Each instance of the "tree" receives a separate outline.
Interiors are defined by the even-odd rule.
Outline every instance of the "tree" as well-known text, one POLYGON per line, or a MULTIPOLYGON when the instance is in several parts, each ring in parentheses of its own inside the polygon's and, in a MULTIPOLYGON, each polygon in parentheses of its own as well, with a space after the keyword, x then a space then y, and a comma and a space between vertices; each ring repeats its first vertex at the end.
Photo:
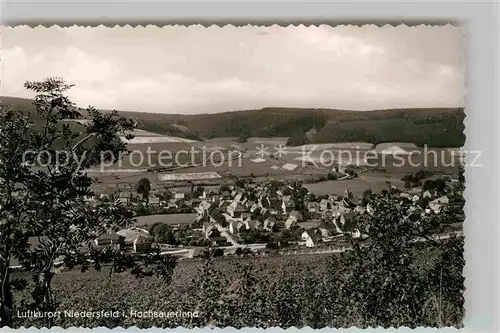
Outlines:
POLYGON ((268 241, 266 244, 266 248, 269 249, 278 249, 279 247, 277 242, 273 241, 268 241))
POLYGON ((328 173, 327 176, 327 180, 337 180, 338 177, 332 173, 328 173))
POLYGON ((446 183, 443 179, 437 178, 439 179, 425 181, 425 182, 422 189, 425 191, 427 190, 436 192, 437 195, 441 195, 446 193, 446 183))
POLYGON ((368 204, 369 200, 372 195, 373 194, 372 189, 367 189, 363 192, 362 199, 362 205, 365 206, 368 204))
POLYGON ((300 146, 308 143, 307 137, 304 132, 300 131, 295 131, 288 139, 286 145, 289 146, 300 146))
POLYGON ((175 236, 171 230, 168 230, 167 234, 166 232, 165 242, 170 245, 177 245, 178 243, 175 237, 175 236))
MULTIPOLYGON (((92 179, 83 171, 93 165, 105 162, 110 163, 116 162, 127 148, 119 137, 120 133, 130 139, 130 132, 134 127, 134 122, 119 116, 117 112, 102 113, 91 107, 85 110, 89 123, 86 127, 77 126, 65 120, 74 120, 82 117, 81 111, 64 94, 72 87, 59 78, 50 78, 42 82, 27 82, 24 87, 36 93, 34 104, 36 114, 20 112, 3 106, 0 113, 0 277, 1 284, 0 297, 0 326, 8 326, 12 323, 13 305, 12 288, 27 286, 26 278, 11 279, 10 263, 12 258, 17 258, 25 270, 31 271, 32 298, 30 308, 39 311, 54 311, 59 305, 52 292, 52 281, 58 267, 63 265, 69 268, 80 266, 84 272, 92 262, 95 269, 100 270, 103 262, 110 263, 115 272, 135 267, 135 272, 145 272, 145 268, 138 261, 147 262, 155 259, 161 265, 155 265, 157 274, 170 274, 174 259, 152 255, 144 258, 135 258, 116 249, 96 249, 91 245, 96 237, 105 232, 125 227, 132 222, 133 213, 118 201, 118 197, 112 196, 107 200, 102 200, 91 191, 92 179), (34 239, 40 240, 37 245, 31 244, 34 239)), ((53 320, 46 317, 45 325, 50 326, 53 320)))
POLYGON ((220 248, 215 248, 212 253, 214 258, 221 257, 224 255, 224 250, 220 248))
POLYGON ((369 237, 370 242, 360 245, 360 239, 350 238, 352 250, 345 253, 342 258, 351 268, 349 281, 343 286, 343 290, 354 290, 345 296, 363 315, 364 325, 379 326, 397 326, 398 322, 413 320, 412 325, 420 321, 424 314, 423 309, 428 305, 428 293, 444 293, 459 309, 463 303, 463 244, 454 240, 436 240, 430 237, 443 231, 442 223, 450 219, 445 215, 431 215, 412 214, 411 201, 402 201, 396 196, 386 193, 370 196, 369 202, 376 214, 354 216, 351 222, 353 229, 357 229, 369 237), (420 245, 441 251, 441 260, 437 262, 427 277, 422 277, 419 271, 412 268, 415 258, 414 254, 420 245), (442 284, 443 276, 447 276, 452 285, 442 284), (427 239, 425 243, 414 243, 416 238, 427 239), (451 259, 453 264, 448 264, 451 259))
POLYGON ((465 183, 464 168, 465 167, 461 166, 459 168, 458 175, 458 179, 460 183, 465 183))
POLYGON ((165 190, 164 192, 157 195, 158 196, 160 200, 165 201, 165 202, 171 200, 174 196, 172 192, 168 190, 165 190))
POLYGON ((245 180, 240 178, 241 179, 237 179, 235 182, 235 186, 239 188, 245 188, 246 182, 245 180))
POLYGON ((300 182, 294 182, 293 186, 292 184, 291 196, 294 202, 295 210, 302 211, 306 210, 305 209, 305 203, 304 205, 305 198, 308 194, 308 190, 305 187, 304 188, 300 182))
POLYGON ((221 224, 226 222, 226 220, 223 214, 223 210, 221 208, 217 207, 211 212, 210 216, 218 223, 221 224))
POLYGON ((136 186, 136 191, 140 196, 141 194, 143 198, 147 203, 149 200, 149 195, 151 191, 151 184, 149 179, 147 178, 141 178, 138 182, 136 186))
POLYGON ((193 196, 197 198, 198 197, 202 196, 205 190, 204 187, 200 186, 198 186, 195 191, 194 190, 193 196))
POLYGON ((249 137, 247 134, 241 134, 238 138, 237 142, 239 143, 243 143, 247 142, 247 141, 249 137))

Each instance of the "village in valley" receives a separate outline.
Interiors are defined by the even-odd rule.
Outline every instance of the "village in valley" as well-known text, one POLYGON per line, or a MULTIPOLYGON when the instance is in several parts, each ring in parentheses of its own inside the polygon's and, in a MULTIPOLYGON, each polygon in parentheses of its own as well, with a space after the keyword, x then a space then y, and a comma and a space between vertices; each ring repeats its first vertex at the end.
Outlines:
MULTIPOLYGON (((95 238, 96 247, 117 246, 136 252, 148 251, 153 246, 159 246, 163 254, 172 254, 184 260, 199 257, 209 248, 218 256, 282 255, 344 252, 349 246, 349 239, 355 238, 363 242, 368 236, 360 232, 353 220, 366 214, 377 214, 366 199, 374 192, 366 188, 361 195, 354 195, 346 183, 343 195, 333 194, 317 194, 307 189, 301 181, 271 180, 257 183, 250 178, 235 178, 230 183, 217 186, 196 185, 189 180, 190 186, 170 188, 166 185, 153 188, 148 178, 141 178, 136 184, 122 185, 110 195, 100 194, 106 200, 117 200, 134 209, 136 213, 134 225, 130 228, 109 232, 95 238)), ((452 202, 451 193, 460 180, 448 177, 432 177, 432 173, 421 171, 404 176, 405 186, 399 188, 387 181, 382 192, 388 192, 409 203, 411 212, 422 216, 442 213, 442 207, 446 207, 447 212, 455 210, 456 214, 449 215, 444 236, 461 231, 463 219, 461 202, 452 202)), ((341 166, 329 170, 346 172, 341 166)))

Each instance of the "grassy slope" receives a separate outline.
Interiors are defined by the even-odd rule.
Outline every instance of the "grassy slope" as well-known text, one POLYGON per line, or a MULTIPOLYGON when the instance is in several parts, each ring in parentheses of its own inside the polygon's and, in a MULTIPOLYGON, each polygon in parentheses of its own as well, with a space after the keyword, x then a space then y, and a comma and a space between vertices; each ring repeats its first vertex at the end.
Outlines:
MULTIPOLYGON (((250 136, 273 137, 287 137, 298 132, 306 133, 314 127, 318 133, 310 138, 313 143, 364 141, 377 144, 383 142, 413 142, 420 146, 426 144, 432 147, 462 147, 465 141, 463 121, 465 114, 463 108, 402 109, 394 110, 356 111, 304 108, 281 108, 271 107, 258 110, 249 110, 208 114, 185 115, 173 114, 161 114, 138 112, 121 112, 125 115, 138 121, 139 128, 158 133, 192 139, 206 138, 250 136)), ((9 97, 2 97, 2 104, 11 104, 22 110, 32 109, 31 100, 9 97)))

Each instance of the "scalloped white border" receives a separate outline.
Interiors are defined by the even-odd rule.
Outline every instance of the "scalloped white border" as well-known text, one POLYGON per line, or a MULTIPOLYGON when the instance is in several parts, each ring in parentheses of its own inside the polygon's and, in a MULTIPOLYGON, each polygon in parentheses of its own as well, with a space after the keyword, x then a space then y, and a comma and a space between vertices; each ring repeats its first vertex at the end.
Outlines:
MULTIPOLYGON (((107 17, 111 26, 118 27, 117 20, 124 22, 136 21, 131 25, 124 23, 124 27, 137 26, 140 15, 146 26, 171 22, 173 26, 185 26, 184 23, 200 22, 194 26, 224 27, 233 26, 248 26, 251 20, 260 26, 269 26, 273 25, 290 26, 290 19, 285 23, 285 18, 294 18, 293 23, 312 21, 311 25, 350 21, 356 25, 369 22, 369 18, 379 20, 373 25, 394 27, 390 24, 380 23, 386 17, 404 17, 414 21, 406 22, 413 26, 425 16, 428 25, 440 25, 460 21, 466 24, 468 38, 466 83, 468 90, 465 125, 466 143, 464 149, 469 150, 481 149, 483 169, 466 169, 467 188, 464 194, 467 200, 465 208, 467 218, 464 227, 466 235, 466 288, 465 295, 466 301, 465 332, 495 332, 499 330, 498 273, 499 258, 498 233, 499 201, 499 170, 498 113, 498 73, 494 65, 498 63, 498 27, 493 14, 498 15, 498 3, 463 3, 444 2, 440 3, 388 2, 383 3, 373 2, 360 4, 356 0, 349 3, 277 3, 273 5, 262 3, 175 3, 121 3, 117 2, 104 4, 92 2, 69 5, 69 2, 35 3, 12 2, 2 4, 2 24, 33 23, 47 22, 47 24, 76 22, 105 27, 96 22, 95 16, 107 17), (354 16, 365 16, 365 19, 355 20, 345 19, 354 16), (224 20, 235 24, 223 24, 224 20)), ((413 331, 404 327, 397 328, 372 328, 365 331, 413 331)), ((39 331, 36 327, 15 329, 8 329, 4 332, 25 331, 39 331)), ((187 329, 180 327, 174 331, 212 331, 212 329, 187 329)), ((124 328, 118 327, 112 331, 141 330, 136 327, 124 328)), ((87 331, 92 329, 69 327, 68 331, 87 331)), ((438 331, 430 328, 419 327, 415 331, 438 331)), ((233 327, 213 331, 236 332, 233 327)), ((353 327, 342 331, 354 332, 360 330, 353 327)), ((241 331, 256 331, 261 329, 245 328, 241 331)), ((66 331, 59 327, 53 327, 52 331, 66 331)), ((95 331, 109 331, 104 327, 98 327, 95 331)), ((285 331, 280 328, 272 328, 267 331, 285 331)), ((442 328, 443 331, 458 331, 453 328, 442 328)), ((323 328, 324 332, 337 329, 323 328)), ((300 331, 313 331, 307 327, 300 331)), ((297 331, 295 327, 286 331, 297 331)), ((399 21, 391 18, 392 23, 399 21)), ((153 332, 159 329, 149 328, 153 332)))

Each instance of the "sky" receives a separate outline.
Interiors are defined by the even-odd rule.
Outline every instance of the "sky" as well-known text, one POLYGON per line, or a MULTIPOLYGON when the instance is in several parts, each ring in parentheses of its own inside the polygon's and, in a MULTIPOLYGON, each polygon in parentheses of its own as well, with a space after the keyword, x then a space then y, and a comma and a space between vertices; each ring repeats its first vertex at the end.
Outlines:
POLYGON ((34 97, 23 86, 24 82, 58 76, 75 85, 68 94, 78 106, 132 111, 191 114, 262 108, 270 106, 303 107, 364 110, 400 108, 455 107, 464 106, 465 88, 465 63, 463 29, 452 26, 373 26, 297 26, 281 27, 276 25, 269 27, 232 27, 173 26, 160 28, 155 26, 139 27, 90 28, 78 27, 2 27, 1 72, 1 96, 34 97))

